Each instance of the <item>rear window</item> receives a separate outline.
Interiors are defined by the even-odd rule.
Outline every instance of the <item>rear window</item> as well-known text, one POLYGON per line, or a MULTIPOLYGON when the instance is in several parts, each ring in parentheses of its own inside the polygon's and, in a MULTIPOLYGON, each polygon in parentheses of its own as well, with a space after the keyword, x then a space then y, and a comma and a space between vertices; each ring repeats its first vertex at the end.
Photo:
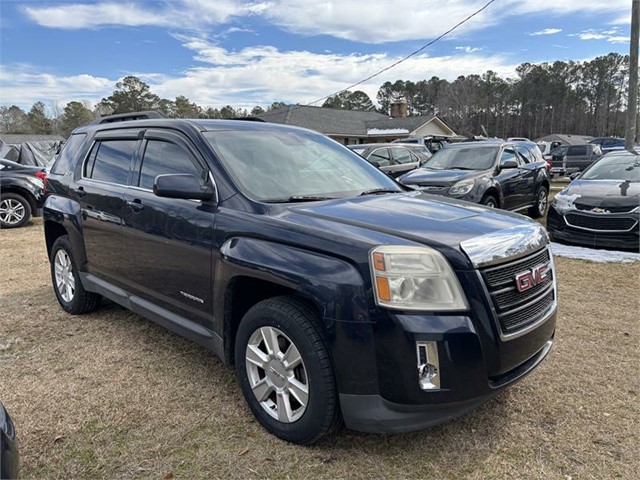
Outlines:
POLYGON ((86 137, 85 132, 84 133, 71 135, 63 147, 51 170, 51 173, 58 174, 64 174, 73 170, 76 164, 76 161, 86 137))
POLYGON ((85 171, 85 176, 94 180, 117 184, 126 185, 128 181, 130 167, 137 140, 110 140, 103 141, 94 147, 98 152, 93 152, 87 165, 85 171))
POLYGON ((587 147, 588 146, 585 145, 581 146, 573 146, 569 147, 567 155, 572 156, 587 155, 587 147))

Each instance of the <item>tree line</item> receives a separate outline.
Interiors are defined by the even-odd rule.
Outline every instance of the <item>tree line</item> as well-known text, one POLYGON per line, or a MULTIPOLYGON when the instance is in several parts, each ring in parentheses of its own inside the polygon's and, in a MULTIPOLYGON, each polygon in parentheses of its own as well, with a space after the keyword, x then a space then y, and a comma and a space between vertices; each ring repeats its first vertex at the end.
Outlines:
MULTIPOLYGON (((568 133, 599 136, 609 135, 624 136, 626 104, 629 86, 628 75, 629 57, 613 53, 586 61, 558 61, 551 63, 524 63, 516 68, 516 78, 502 78, 490 70, 481 75, 460 76, 452 82, 436 77, 415 82, 408 80, 385 82, 379 89, 376 97, 379 107, 375 107, 370 97, 363 91, 344 91, 328 98, 321 106, 366 111, 378 111, 387 115, 392 102, 403 101, 407 103, 409 115, 436 115, 461 134, 468 136, 483 134, 505 138, 515 136, 535 138, 552 133, 568 133)), ((155 95, 148 85, 135 76, 128 76, 116 83, 114 92, 93 106, 88 102, 71 101, 60 111, 56 106, 50 114, 42 101, 36 102, 27 113, 16 105, 0 107, 0 131, 10 133, 60 134, 66 136, 75 128, 104 115, 139 111, 156 110, 171 118, 230 118, 254 116, 286 105, 282 102, 274 102, 268 107, 256 106, 252 109, 236 109, 230 105, 220 108, 202 107, 182 95, 170 100, 155 95)))

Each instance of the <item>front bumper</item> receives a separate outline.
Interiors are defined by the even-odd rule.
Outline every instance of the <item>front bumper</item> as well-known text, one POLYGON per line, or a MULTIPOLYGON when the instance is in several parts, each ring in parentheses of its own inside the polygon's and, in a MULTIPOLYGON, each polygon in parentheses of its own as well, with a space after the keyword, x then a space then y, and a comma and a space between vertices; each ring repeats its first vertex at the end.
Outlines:
MULTIPOLYGON (((638 251, 640 248, 640 227, 636 224, 635 228, 629 231, 619 232, 613 232, 591 231, 573 227, 567 224, 563 216, 551 205, 548 213, 547 222, 547 229, 551 240, 563 243, 573 244, 590 247, 620 249, 638 251)), ((632 215, 616 215, 623 218, 632 215)))
POLYGON ((489 382, 489 389, 485 393, 460 401, 427 405, 416 405, 395 403, 387 400, 380 395, 360 395, 340 394, 340 401, 343 417, 347 428, 360 431, 374 433, 398 433, 423 429, 440 424, 463 415, 469 412, 492 398, 508 386, 523 378, 541 363, 550 351, 553 343, 553 336, 544 345, 534 356, 512 371, 505 374, 499 382, 489 382))
POLYGON ((369 432, 388 433, 416 430, 438 424, 462 415, 490 399, 502 390, 527 375, 546 357, 553 343, 557 311, 557 304, 531 332, 504 341, 500 336, 500 328, 484 293, 466 287, 466 291, 473 317, 452 315, 417 315, 398 313, 383 315, 372 324, 371 339, 375 349, 368 362, 351 361, 350 373, 361 371, 357 376, 362 383, 353 389, 340 389, 340 402, 345 425, 351 429, 369 432), (440 377, 440 388, 436 390, 423 390, 420 386, 417 367, 416 342, 437 342, 440 377), (363 370, 373 367, 368 374, 363 370))

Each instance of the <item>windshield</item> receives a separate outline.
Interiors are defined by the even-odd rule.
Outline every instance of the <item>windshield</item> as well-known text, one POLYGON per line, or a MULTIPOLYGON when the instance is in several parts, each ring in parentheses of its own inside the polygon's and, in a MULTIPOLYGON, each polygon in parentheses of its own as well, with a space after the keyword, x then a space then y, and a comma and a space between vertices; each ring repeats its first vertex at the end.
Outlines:
POLYGON ((294 201, 298 199, 319 199, 355 196, 373 190, 388 190, 402 192, 401 188, 385 174, 355 153, 322 135, 301 131, 210 131, 203 134, 238 187, 248 196, 258 201, 271 202, 294 201))
POLYGON ((585 171, 581 177, 582 180, 621 180, 633 182, 640 182, 640 156, 624 157, 616 155, 611 157, 604 157, 598 161, 585 171))
POLYGON ((431 159, 424 164, 424 167, 432 169, 452 169, 475 170, 485 170, 490 168, 494 165, 499 148, 492 145, 492 147, 463 147, 443 148, 434 153, 431 159))

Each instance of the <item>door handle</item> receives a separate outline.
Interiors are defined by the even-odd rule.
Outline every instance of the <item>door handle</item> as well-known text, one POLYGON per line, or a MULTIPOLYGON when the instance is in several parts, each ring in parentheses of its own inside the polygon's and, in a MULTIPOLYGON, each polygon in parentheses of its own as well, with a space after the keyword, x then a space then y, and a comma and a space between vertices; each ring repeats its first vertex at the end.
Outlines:
POLYGON ((76 195, 80 198, 82 198, 85 194, 86 196, 86 192, 82 186, 79 186, 76 190, 76 195))
POLYGON ((141 211, 144 207, 141 200, 139 199, 135 199, 132 201, 127 201, 125 202, 127 206, 128 207, 135 213, 141 211))

